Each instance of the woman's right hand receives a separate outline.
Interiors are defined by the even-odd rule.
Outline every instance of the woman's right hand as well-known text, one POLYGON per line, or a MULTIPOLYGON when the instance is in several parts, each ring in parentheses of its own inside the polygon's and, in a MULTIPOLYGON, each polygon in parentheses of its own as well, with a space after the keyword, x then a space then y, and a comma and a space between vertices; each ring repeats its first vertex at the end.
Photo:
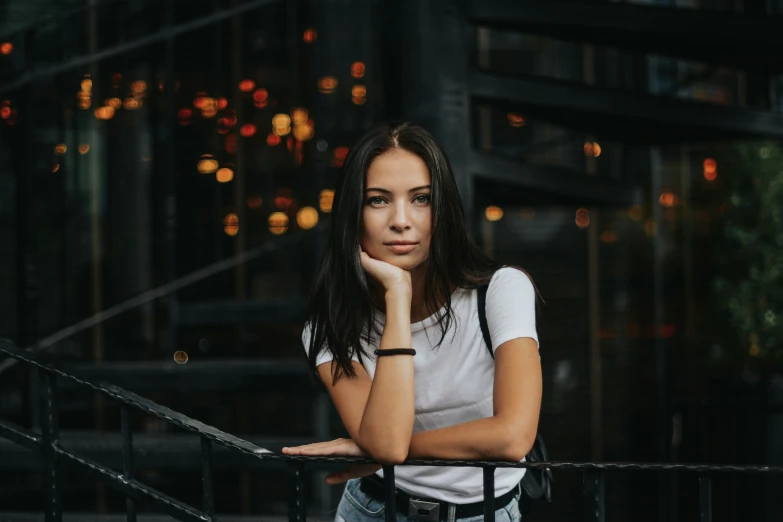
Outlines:
POLYGON ((361 262, 364 269, 369 275, 383 287, 386 292, 406 292, 409 296, 412 292, 412 288, 411 273, 389 263, 372 258, 364 251, 360 249, 361 262))

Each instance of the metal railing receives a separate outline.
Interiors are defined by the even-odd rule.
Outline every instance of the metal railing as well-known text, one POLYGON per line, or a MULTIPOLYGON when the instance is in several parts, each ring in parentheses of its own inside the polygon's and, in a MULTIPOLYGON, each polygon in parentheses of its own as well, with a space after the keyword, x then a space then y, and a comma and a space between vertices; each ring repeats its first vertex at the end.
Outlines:
MULTIPOLYGON (((110 384, 90 382, 62 371, 36 354, 20 349, 8 340, 0 340, 0 353, 38 370, 41 407, 41 435, 0 418, 0 436, 40 453, 44 462, 44 507, 46 522, 60 522, 62 518, 62 482, 60 467, 63 462, 93 473, 97 479, 125 495, 127 522, 136 522, 136 502, 143 502, 180 521, 216 521, 213 488, 212 444, 216 443, 263 461, 286 461, 290 469, 289 504, 288 517, 291 522, 304 522, 306 518, 304 478, 306 464, 316 462, 349 463, 375 463, 371 459, 351 457, 304 457, 278 454, 188 417, 131 392, 110 384), (133 439, 131 416, 133 410, 158 417, 180 428, 197 434, 201 437, 202 487, 202 507, 198 510, 134 479, 133 439), (121 404, 122 456, 122 473, 71 452, 61 446, 59 439, 57 390, 57 379, 65 379, 103 394, 121 404)), ((712 475, 719 473, 782 474, 783 467, 769 466, 755 466, 622 463, 568 462, 519 463, 515 462, 449 460, 417 460, 407 460, 404 465, 481 467, 483 471, 484 521, 495 521, 495 503, 494 473, 497 468, 522 468, 581 471, 583 475, 583 520, 597 522, 604 521, 605 471, 642 471, 651 472, 684 471, 698 474, 701 522, 712 522, 712 475)), ((383 466, 385 491, 385 521, 396 521, 394 466, 383 466)))

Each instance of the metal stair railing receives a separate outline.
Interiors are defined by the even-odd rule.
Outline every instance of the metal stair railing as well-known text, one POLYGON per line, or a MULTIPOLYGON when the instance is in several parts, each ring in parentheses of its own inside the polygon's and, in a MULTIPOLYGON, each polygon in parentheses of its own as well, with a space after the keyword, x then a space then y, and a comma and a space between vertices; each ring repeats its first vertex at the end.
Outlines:
MULTIPOLYGON (((303 457, 278 454, 188 417, 131 392, 110 384, 91 382, 66 373, 36 354, 21 350, 8 340, 0 340, 0 352, 38 370, 41 401, 41 435, 0 418, 0 436, 38 452, 43 456, 45 471, 44 496, 45 521, 60 522, 62 518, 62 478, 59 470, 62 462, 90 471, 102 482, 124 494, 127 500, 126 510, 128 522, 136 522, 136 502, 143 502, 180 521, 216 521, 213 482, 212 444, 216 443, 262 461, 286 461, 291 471, 290 478, 288 519, 293 522, 304 522, 306 518, 304 479, 306 464, 314 462, 349 463, 375 463, 372 459, 349 457, 303 457), (133 438, 130 413, 134 410, 155 416, 183 429, 197 434, 201 437, 202 508, 196 509, 134 479, 133 438), (121 404, 122 456, 122 472, 118 472, 64 449, 59 443, 57 378, 65 379, 108 396, 121 404)), ((684 471, 698 473, 701 522, 712 522, 712 474, 720 473, 782 474, 783 466, 700 465, 657 463, 540 462, 536 463, 518 462, 414 459, 406 461, 404 465, 482 467, 484 480, 484 521, 495 521, 494 470, 499 467, 581 471, 583 475, 583 521, 604 521, 605 471, 642 471, 653 472, 684 471)), ((385 487, 385 521, 396 521, 394 466, 383 466, 385 487)))

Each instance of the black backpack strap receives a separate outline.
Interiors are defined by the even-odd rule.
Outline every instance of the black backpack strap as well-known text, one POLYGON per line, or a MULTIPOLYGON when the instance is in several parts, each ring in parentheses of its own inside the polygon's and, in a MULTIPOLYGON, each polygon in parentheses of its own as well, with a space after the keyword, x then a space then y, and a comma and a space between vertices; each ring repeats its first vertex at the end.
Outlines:
POLYGON ((489 284, 490 283, 480 286, 477 290, 477 303, 480 326, 483 336, 486 345, 492 358, 494 359, 494 354, 492 348, 492 342, 488 327, 486 315, 486 296, 489 284))

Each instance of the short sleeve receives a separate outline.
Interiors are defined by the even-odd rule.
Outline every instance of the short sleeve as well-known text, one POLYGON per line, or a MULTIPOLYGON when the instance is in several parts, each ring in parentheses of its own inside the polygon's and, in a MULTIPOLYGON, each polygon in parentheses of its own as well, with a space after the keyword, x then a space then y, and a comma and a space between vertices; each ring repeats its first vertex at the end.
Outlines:
MULTIPOLYGON (((312 334, 312 330, 308 322, 303 329, 301 337, 304 350, 309 357, 310 341, 312 334)), ((329 362, 333 359, 332 353, 324 347, 320 351, 316 359, 316 367, 324 363, 329 362)), ((352 359, 358 362, 358 358, 353 354, 352 359)))
POLYGON ((536 291, 530 278, 523 272, 514 268, 506 267, 497 271, 493 276, 488 287, 486 299, 486 310, 487 322, 493 346, 493 351, 507 341, 516 338, 533 338, 538 346, 538 337, 536 327, 536 291))

